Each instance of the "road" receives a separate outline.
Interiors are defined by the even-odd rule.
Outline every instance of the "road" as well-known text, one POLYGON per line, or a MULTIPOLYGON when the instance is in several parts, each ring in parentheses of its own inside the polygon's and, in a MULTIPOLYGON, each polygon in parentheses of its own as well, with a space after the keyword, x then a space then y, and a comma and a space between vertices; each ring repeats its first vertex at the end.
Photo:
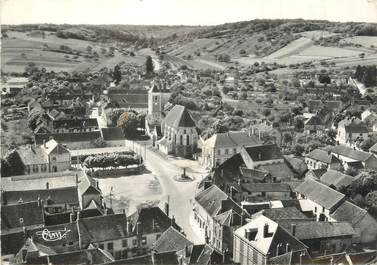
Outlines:
POLYGON ((177 222, 183 229, 189 240, 195 243, 203 243, 204 241, 199 232, 190 224, 189 217, 192 212, 192 202, 195 196, 197 185, 205 174, 205 171, 200 171, 200 167, 195 167, 195 162, 184 160, 176 160, 164 158, 152 151, 147 149, 145 162, 146 168, 152 172, 159 180, 162 187, 162 192, 165 196, 169 195, 170 209, 170 217, 174 216, 177 222), (192 166, 187 169, 187 174, 195 177, 195 180, 191 182, 179 182, 174 180, 173 177, 183 172, 182 168, 187 166, 192 166))

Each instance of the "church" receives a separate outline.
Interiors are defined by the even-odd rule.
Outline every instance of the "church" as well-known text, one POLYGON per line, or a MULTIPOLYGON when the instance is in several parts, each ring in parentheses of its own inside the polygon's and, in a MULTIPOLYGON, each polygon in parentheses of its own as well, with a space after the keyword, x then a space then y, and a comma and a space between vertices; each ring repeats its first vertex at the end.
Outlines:
POLYGON ((161 132, 163 137, 157 143, 157 148, 162 152, 166 154, 170 154, 181 157, 187 158, 191 158, 195 152, 197 147, 198 138, 198 134, 196 129, 196 125, 189 112, 184 106, 179 105, 175 105, 169 112, 161 124, 161 132))

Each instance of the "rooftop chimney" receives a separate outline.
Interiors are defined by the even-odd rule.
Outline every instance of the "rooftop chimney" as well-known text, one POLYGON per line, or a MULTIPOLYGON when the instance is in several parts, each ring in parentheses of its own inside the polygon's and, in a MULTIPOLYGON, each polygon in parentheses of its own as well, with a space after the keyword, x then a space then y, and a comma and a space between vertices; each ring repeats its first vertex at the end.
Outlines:
POLYGON ((175 226, 175 218, 174 215, 171 219, 171 226, 175 226))
POLYGON ((291 224, 291 233, 294 237, 296 234, 296 224, 291 224))
POLYGON ((24 225, 24 219, 23 218, 19 218, 19 223, 22 228, 24 225))
POLYGON ((269 236, 269 232, 268 234, 269 227, 268 223, 265 223, 264 227, 263 228, 263 238, 268 238, 269 236))
POLYGON ((168 217, 169 215, 169 203, 166 202, 165 205, 165 213, 168 217))
POLYGON ((279 243, 278 245, 277 243, 276 250, 276 256, 280 255, 279 254, 279 251, 280 247, 284 246, 281 244, 283 243, 279 243))

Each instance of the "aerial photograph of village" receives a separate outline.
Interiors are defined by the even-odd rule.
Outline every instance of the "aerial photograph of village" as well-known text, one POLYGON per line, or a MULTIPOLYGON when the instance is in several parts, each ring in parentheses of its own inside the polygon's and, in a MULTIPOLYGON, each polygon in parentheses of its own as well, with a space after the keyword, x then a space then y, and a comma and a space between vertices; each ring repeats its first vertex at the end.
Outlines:
POLYGON ((304 265, 308 264, 342 265, 377 265, 377 0, 1 0, 1 206, 1 264, 90 265, 104 264, 135 265, 304 265))

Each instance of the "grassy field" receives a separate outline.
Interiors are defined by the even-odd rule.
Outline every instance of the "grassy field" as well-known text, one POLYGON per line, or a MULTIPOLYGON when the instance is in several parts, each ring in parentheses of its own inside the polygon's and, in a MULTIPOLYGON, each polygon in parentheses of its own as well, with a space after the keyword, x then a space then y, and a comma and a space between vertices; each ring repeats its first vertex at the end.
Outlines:
POLYGON ((347 42, 357 44, 359 44, 365 47, 370 48, 371 46, 372 45, 377 48, 377 36, 354 36, 356 37, 345 38, 344 41, 347 42))
POLYGON ((23 72, 25 67, 29 62, 33 62, 40 67, 44 67, 48 70, 59 71, 78 71, 88 69, 97 70, 103 67, 113 67, 121 61, 128 63, 144 64, 145 60, 144 56, 138 56, 132 57, 123 55, 117 52, 114 53, 114 57, 106 57, 101 54, 101 47, 108 48, 108 46, 88 41, 72 39, 64 39, 58 38, 47 31, 44 38, 40 35, 21 33, 23 32, 8 32, 8 38, 2 40, 2 45, 1 64, 3 72, 23 72), (46 50, 46 46, 53 50, 58 49, 62 45, 68 46, 73 50, 85 53, 87 47, 90 46, 99 54, 99 60, 89 59, 82 56, 76 56, 64 53, 46 50))

